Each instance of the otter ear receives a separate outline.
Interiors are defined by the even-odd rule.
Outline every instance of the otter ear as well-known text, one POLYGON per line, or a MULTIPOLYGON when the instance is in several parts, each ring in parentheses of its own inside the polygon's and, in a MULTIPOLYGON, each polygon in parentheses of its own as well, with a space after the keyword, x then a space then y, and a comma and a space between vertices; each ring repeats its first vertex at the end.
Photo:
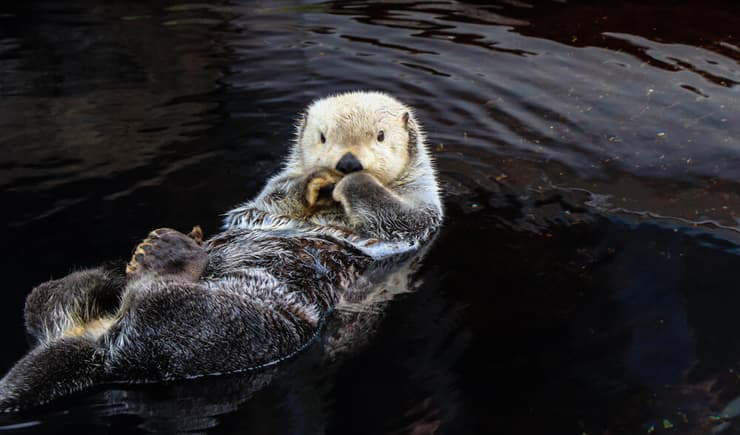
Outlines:
POLYGON ((408 151, 410 156, 414 156, 417 152, 418 140, 418 130, 415 121, 411 117, 409 112, 405 112, 402 116, 402 120, 404 125, 408 132, 408 151))
POLYGON ((402 121, 403 123, 405 128, 410 131, 413 130, 418 130, 417 125, 415 120, 410 113, 409 111, 403 113, 402 117, 402 121))

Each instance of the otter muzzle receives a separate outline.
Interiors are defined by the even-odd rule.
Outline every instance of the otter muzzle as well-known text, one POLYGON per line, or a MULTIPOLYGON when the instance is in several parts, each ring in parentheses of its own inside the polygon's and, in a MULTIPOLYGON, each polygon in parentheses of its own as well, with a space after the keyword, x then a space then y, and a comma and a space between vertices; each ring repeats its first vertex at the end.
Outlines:
POLYGON ((348 152, 349 153, 344 154, 337 164, 336 169, 342 173, 347 174, 363 170, 363 167, 361 163, 353 154, 348 152))

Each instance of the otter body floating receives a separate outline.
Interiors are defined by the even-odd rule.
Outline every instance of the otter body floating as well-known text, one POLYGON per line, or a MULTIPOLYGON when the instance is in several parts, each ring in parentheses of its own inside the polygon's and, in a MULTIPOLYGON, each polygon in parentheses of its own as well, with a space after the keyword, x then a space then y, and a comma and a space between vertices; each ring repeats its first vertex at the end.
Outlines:
POLYGON ((189 235, 168 229, 155 230, 138 246, 125 272, 100 268, 84 270, 37 286, 27 298, 25 313, 27 332, 37 340, 34 348, 14 366, 0 382, 0 410, 9 411, 30 408, 94 385, 118 382, 152 382, 250 370, 274 365, 296 354, 311 344, 342 295, 358 285, 364 273, 381 262, 424 245, 442 223, 442 211, 436 178, 421 130, 409 107, 384 94, 373 92, 353 92, 318 100, 309 106, 298 125, 296 139, 281 172, 269 180, 258 197, 226 213, 223 231, 204 243, 199 228, 189 235))

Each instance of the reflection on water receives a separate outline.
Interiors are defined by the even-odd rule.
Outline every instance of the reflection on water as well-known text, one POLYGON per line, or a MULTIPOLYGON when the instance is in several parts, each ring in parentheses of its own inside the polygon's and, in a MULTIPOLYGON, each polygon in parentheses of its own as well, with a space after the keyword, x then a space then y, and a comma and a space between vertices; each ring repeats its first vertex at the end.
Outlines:
POLYGON ((21 316, 24 295, 36 284, 74 268, 123 257, 149 229, 161 226, 188 228, 196 222, 215 233, 221 212, 255 193, 281 163, 298 110, 313 98, 346 89, 383 89, 414 106, 428 133, 446 191, 447 225, 413 281, 418 290, 391 303, 377 333, 358 339, 365 347, 329 364, 309 354, 266 386, 252 379, 208 379, 165 387, 111 387, 27 416, 3 416, 4 429, 39 433, 63 427, 85 432, 171 431, 277 433, 487 433, 536 434, 707 433, 711 427, 729 433, 740 408, 733 399, 740 395, 737 272, 740 267, 740 9, 724 2, 665 4, 614 2, 602 7, 582 2, 501 2, 485 5, 443 2, 187 3, 164 1, 148 3, 79 1, 60 3, 42 1, 2 4, 0 14, 0 193, 8 236, 2 260, 5 282, 3 368, 7 368, 26 351, 21 316))

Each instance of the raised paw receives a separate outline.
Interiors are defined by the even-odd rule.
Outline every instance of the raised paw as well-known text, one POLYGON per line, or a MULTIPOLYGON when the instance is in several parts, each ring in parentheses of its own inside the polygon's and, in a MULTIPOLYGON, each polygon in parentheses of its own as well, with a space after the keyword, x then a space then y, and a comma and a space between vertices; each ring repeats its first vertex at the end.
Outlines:
POLYGON ((188 236, 171 228, 162 228, 152 231, 135 249, 131 259, 126 268, 126 274, 129 281, 135 280, 147 275, 164 276, 191 281, 198 280, 207 266, 208 258, 206 251, 202 248, 203 236, 202 230, 196 225, 188 236))
POLYGON ((342 174, 329 169, 325 169, 313 173, 309 176, 305 194, 305 201, 308 208, 320 205, 329 205, 332 201, 332 192, 337 182, 342 178, 342 174))
MULTIPOLYGON (((363 198, 371 200, 375 197, 382 196, 381 191, 387 191, 377 179, 370 174, 365 172, 356 172, 347 175, 336 185, 332 192, 333 200, 341 203, 346 206, 351 198, 363 198)), ((378 206, 382 206, 382 198, 374 198, 378 206)))

